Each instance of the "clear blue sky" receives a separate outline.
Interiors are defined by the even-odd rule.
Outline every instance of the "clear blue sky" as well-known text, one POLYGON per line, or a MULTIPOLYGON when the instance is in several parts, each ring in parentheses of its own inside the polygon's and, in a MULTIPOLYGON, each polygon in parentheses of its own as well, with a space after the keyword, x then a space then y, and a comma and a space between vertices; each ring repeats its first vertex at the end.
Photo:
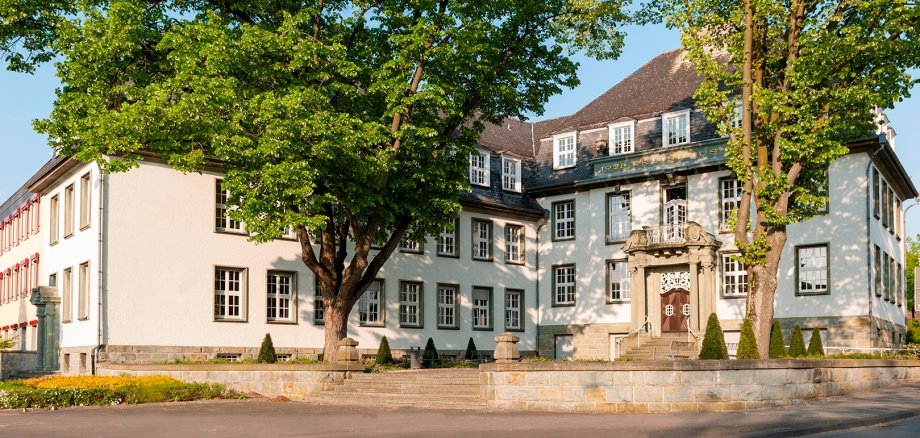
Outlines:
MULTIPOLYGON (((45 66, 33 76, 0 71, 0 153, 0 203, 22 185, 51 155, 46 138, 32 131, 31 120, 48 116, 55 96, 54 91, 59 85, 52 66, 45 66)), ((581 85, 552 98, 546 106, 548 112, 537 119, 565 115, 573 113, 661 52, 679 47, 679 34, 661 26, 629 27, 626 46, 620 59, 602 62, 581 58, 579 74, 581 85)), ((893 127, 898 131, 897 152, 904 166, 917 185, 920 185, 920 152, 917 147, 920 137, 920 96, 915 96, 900 103, 887 112, 893 127)), ((908 234, 913 235, 920 233, 920 206, 911 210, 908 215, 908 234)), ((914 87, 914 93, 920 95, 920 87, 914 87)))

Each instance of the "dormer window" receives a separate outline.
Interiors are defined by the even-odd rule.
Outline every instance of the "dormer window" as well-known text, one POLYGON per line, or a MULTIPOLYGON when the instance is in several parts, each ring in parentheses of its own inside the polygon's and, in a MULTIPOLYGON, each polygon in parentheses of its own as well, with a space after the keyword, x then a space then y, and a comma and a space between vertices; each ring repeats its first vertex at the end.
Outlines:
POLYGON ((574 167, 576 163, 576 151, 575 147, 576 141, 575 134, 566 135, 554 138, 553 160, 554 166, 553 164, 554 169, 561 169, 574 167))
POLYGON ((503 190, 517 192, 521 192, 521 160, 502 156, 502 186, 503 190))
POLYGON ((470 153, 469 180, 471 184, 476 185, 484 186, 488 187, 490 184, 490 155, 486 153, 476 152, 470 153))
POLYGON ((736 100, 733 107, 732 112, 732 116, 729 123, 731 128, 737 128, 741 126, 742 120, 742 104, 741 100, 736 100))
POLYGON ((662 124, 663 146, 673 146, 688 143, 690 142, 689 122, 690 120, 690 110, 679 111, 681 112, 666 113, 662 115, 662 124))
POLYGON ((609 139, 610 137, 609 154, 612 155, 630 153, 634 151, 633 145, 634 143, 634 121, 614 124, 609 126, 609 139))

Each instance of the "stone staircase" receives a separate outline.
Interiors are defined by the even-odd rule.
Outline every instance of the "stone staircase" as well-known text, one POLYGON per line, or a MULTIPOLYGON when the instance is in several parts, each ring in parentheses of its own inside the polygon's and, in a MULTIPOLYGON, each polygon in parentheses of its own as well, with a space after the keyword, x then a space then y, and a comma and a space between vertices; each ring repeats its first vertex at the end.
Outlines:
MULTIPOLYGON (((682 342, 687 342, 687 335, 684 333, 664 333, 659 337, 651 338, 641 337, 639 347, 636 347, 636 342, 633 337, 623 342, 623 352, 621 355, 621 360, 672 360, 671 355, 671 346, 673 341, 682 342)), ((674 349, 678 359, 693 358, 697 356, 696 347, 689 347, 683 346, 674 349)))
POLYGON ((434 369, 432 370, 413 370, 376 373, 355 373, 341 385, 337 385, 331 390, 320 393, 307 399, 308 402, 317 404, 368 407, 388 407, 392 408, 407 407, 434 409, 453 409, 482 410, 486 408, 485 402, 480 398, 479 369, 434 369))

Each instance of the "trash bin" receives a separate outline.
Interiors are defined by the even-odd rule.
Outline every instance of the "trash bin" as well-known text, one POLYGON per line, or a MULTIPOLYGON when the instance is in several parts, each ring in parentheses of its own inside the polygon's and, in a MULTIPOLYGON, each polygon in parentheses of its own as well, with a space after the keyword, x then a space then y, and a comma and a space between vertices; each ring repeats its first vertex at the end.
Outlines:
POLYGON ((421 347, 410 347, 409 358, 409 369, 421 369, 420 355, 421 357, 421 347))

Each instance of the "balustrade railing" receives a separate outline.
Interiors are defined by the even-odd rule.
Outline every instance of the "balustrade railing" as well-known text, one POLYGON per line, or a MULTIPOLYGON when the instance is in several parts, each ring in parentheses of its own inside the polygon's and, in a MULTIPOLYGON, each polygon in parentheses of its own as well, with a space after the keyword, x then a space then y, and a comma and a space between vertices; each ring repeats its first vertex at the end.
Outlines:
POLYGON ((648 241, 648 244, 660 244, 681 243, 685 243, 685 229, 687 225, 686 223, 681 223, 677 224, 670 224, 653 227, 644 227, 648 241))

